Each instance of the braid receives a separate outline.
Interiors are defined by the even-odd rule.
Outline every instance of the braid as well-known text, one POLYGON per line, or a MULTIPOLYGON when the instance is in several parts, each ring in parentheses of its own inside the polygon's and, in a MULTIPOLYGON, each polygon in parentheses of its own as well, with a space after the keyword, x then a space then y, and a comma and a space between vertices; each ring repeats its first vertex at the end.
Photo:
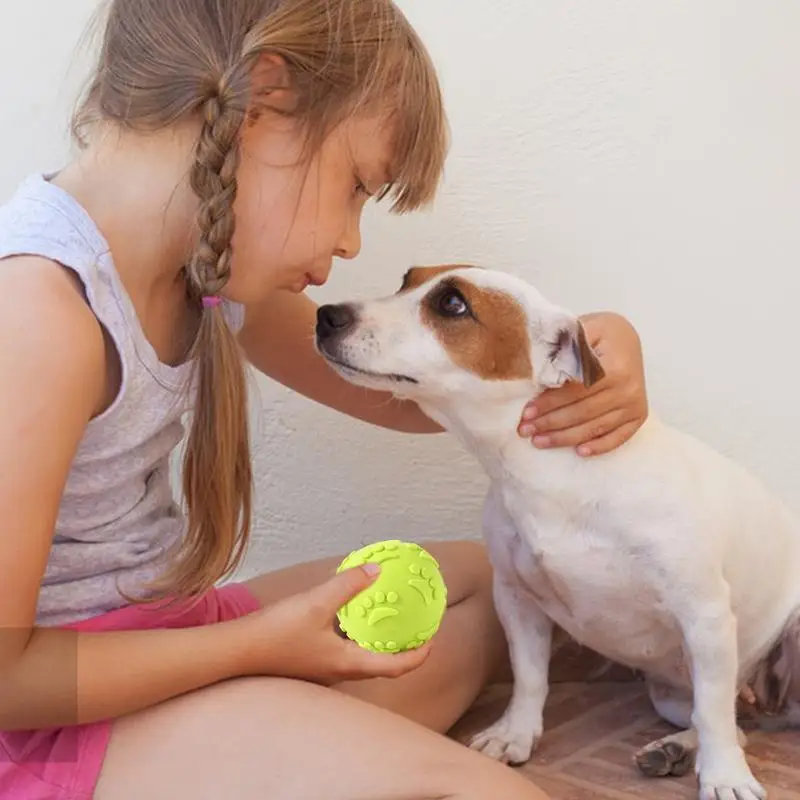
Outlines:
POLYGON ((197 295, 217 295, 230 277, 231 260, 231 241, 234 229, 233 207, 237 189, 237 174, 240 158, 239 134, 247 111, 235 102, 236 96, 223 78, 216 93, 206 100, 203 106, 204 121, 198 142, 190 177, 191 186, 201 201, 198 217, 200 240, 188 268, 190 290, 197 295))
MULTIPOLYGON (((182 595, 198 595, 239 566, 249 537, 252 502, 252 479, 247 418, 245 368, 237 340, 217 302, 203 304, 200 325, 194 345, 194 379, 190 384, 196 393, 193 419, 184 456, 183 487, 188 510, 188 531, 169 574, 159 582, 182 595)), ((230 279, 232 256, 231 243, 235 227, 234 210, 240 154, 239 136, 246 114, 246 91, 233 85, 237 79, 246 87, 249 75, 242 68, 219 81, 215 93, 202 104, 203 122, 190 175, 191 186, 201 201, 198 216, 199 239, 186 270, 188 294, 195 299, 218 295, 230 279)))

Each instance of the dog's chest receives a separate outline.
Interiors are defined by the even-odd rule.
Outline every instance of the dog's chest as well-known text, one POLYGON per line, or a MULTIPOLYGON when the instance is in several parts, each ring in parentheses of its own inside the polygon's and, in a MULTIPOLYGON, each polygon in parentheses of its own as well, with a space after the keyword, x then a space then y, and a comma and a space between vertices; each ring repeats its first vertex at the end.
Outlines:
POLYGON ((681 638, 675 619, 662 605, 660 590, 645 562, 646 558, 613 534, 613 524, 603 531, 588 523, 589 516, 578 507, 560 507, 554 503, 536 508, 507 496, 505 505, 518 533, 511 544, 511 563, 518 579, 525 584, 547 615, 579 642, 616 661, 638 668, 672 673, 682 659, 681 638))

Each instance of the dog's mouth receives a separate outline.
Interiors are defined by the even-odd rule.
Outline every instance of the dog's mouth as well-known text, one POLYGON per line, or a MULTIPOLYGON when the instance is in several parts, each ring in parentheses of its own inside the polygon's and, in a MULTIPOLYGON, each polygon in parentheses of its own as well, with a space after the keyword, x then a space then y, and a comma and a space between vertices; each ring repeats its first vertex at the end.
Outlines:
POLYGON ((382 373, 366 370, 355 366, 337 357, 331 355, 323 349, 321 351, 326 360, 340 371, 369 378, 397 383, 401 383, 418 384, 417 380, 409 376, 395 373, 382 373))

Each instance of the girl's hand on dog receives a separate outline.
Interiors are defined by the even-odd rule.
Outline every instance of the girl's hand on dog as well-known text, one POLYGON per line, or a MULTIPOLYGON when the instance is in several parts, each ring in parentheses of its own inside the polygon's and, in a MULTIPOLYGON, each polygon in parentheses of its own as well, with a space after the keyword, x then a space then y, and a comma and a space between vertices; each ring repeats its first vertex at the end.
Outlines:
POLYGON ((525 408, 519 430, 521 436, 532 437, 534 445, 541 448, 560 447, 575 447, 580 455, 586 456, 602 454, 617 448, 633 436, 647 418, 648 408, 641 343, 636 330, 624 317, 613 313, 598 313, 582 318, 587 337, 598 356, 606 373, 605 377, 589 389, 580 384, 570 384, 547 391, 525 408))
POLYGON ((290 596, 247 617, 248 641, 244 667, 247 674, 279 676, 306 680, 325 685, 332 685, 343 681, 380 677, 398 677, 421 666, 429 654, 430 644, 411 651, 394 654, 375 653, 362 648, 336 631, 336 614, 342 606, 373 583, 379 573, 370 571, 375 564, 339 572, 326 582, 306 592, 290 596))

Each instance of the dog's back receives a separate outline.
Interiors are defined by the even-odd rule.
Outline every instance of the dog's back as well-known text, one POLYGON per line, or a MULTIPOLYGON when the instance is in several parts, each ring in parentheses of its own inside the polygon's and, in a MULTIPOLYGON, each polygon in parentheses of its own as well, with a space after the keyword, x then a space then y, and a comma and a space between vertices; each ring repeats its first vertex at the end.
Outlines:
MULTIPOLYGON (((568 450, 539 452, 523 441, 506 451, 508 479, 501 488, 510 514, 526 528, 534 548, 546 553, 550 565, 575 560, 575 582, 569 589, 574 598, 584 592, 586 606, 596 615, 615 607, 628 609, 637 603, 662 612, 677 594, 695 591, 719 569, 731 591, 731 604, 738 621, 740 661, 745 665, 762 656, 793 609, 800 606, 800 524, 786 505, 749 471, 697 439, 652 417, 626 445, 600 458, 583 459, 568 450), (609 590, 620 594, 615 602, 592 596, 604 572, 617 572, 609 590)), ((566 627, 581 621, 561 618, 566 627)))

